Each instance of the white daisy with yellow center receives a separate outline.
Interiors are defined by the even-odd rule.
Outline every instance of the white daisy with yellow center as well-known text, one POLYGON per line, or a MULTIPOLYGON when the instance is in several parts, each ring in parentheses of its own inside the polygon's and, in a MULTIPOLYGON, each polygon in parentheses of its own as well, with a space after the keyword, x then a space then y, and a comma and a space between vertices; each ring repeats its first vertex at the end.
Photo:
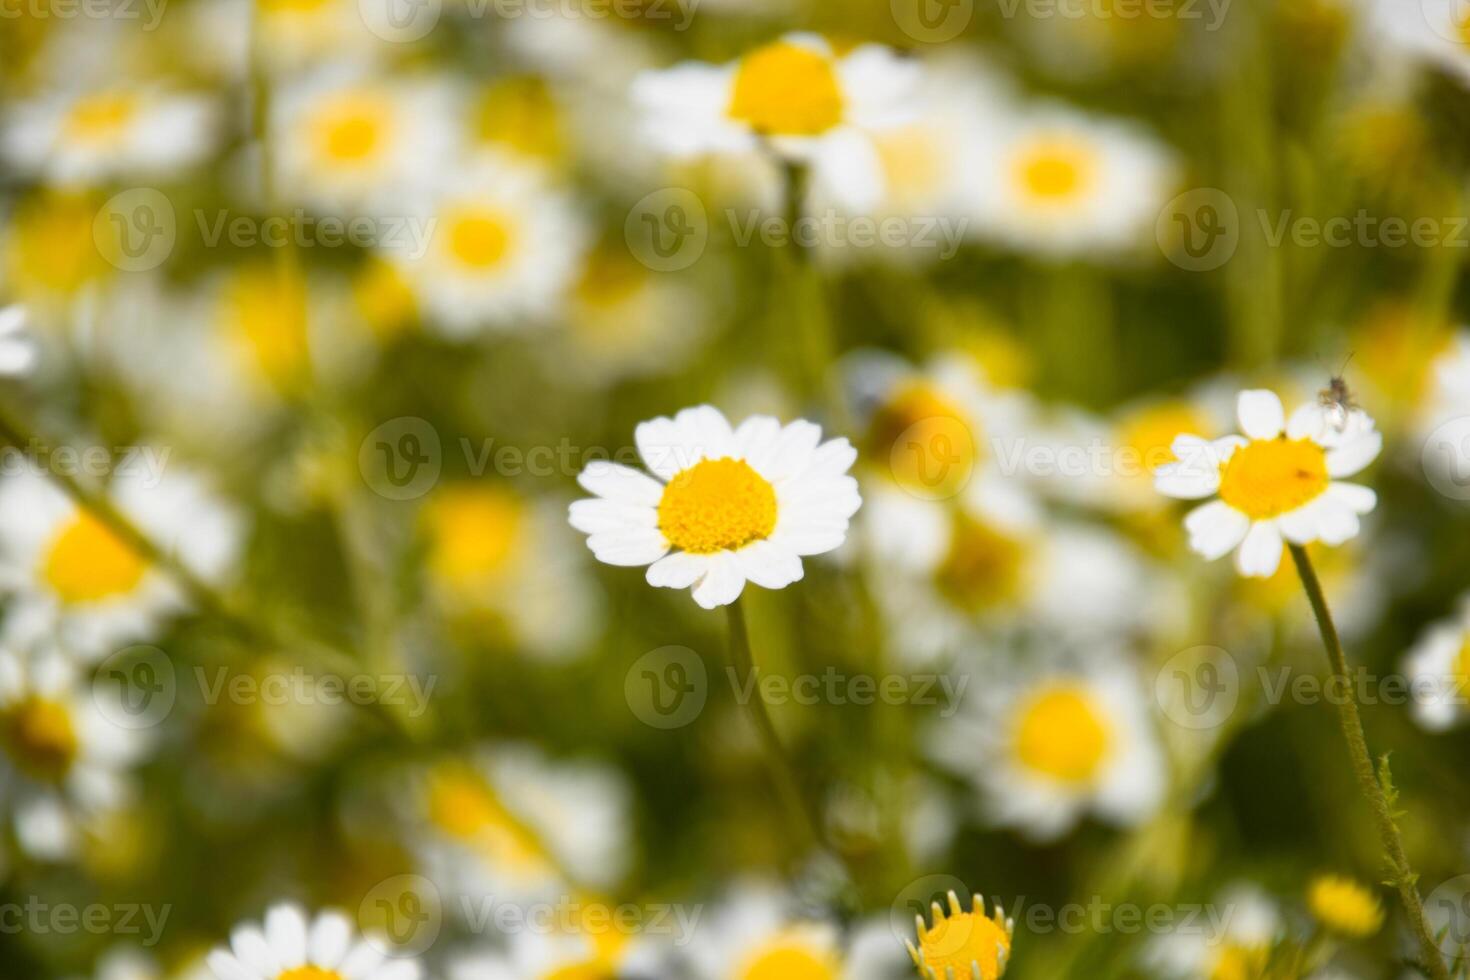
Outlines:
POLYGON ((747 582, 777 590, 803 578, 802 557, 827 553, 843 544, 851 517, 862 504, 856 481, 847 474, 858 454, 845 437, 823 442, 820 427, 803 419, 784 425, 770 416, 752 416, 733 429, 719 410, 705 404, 639 424, 634 435, 638 450, 652 476, 612 462, 593 462, 579 477, 579 484, 597 497, 571 504, 571 525, 588 535, 588 546, 600 561, 619 566, 648 566, 647 581, 656 587, 690 588, 697 604, 709 610, 736 601, 747 582))
POLYGON ((869 134, 902 123, 912 111, 912 98, 920 77, 920 66, 879 45, 866 44, 841 53, 819 35, 794 33, 753 50, 726 66, 687 62, 666 70, 642 73, 633 84, 633 99, 644 112, 644 133, 662 151, 680 157, 750 152, 767 146, 786 159, 810 165, 814 183, 851 207, 870 207, 880 198, 884 186, 882 166, 869 134))
POLYGON ((409 814, 415 847, 425 870, 440 886, 456 894, 532 901, 567 892, 568 876, 584 887, 614 889, 628 868, 631 831, 630 792, 618 771, 589 760, 553 760, 531 745, 514 743, 484 747, 468 759, 446 759, 416 777, 409 814))
POLYGON ((61 93, 18 104, 0 119, 0 155, 21 171, 63 185, 101 183, 114 178, 168 177, 203 160, 217 143, 218 111, 210 100, 201 96, 170 93, 152 88, 119 84, 112 86, 61 93))
POLYGON ((338 911, 324 911, 310 919, 298 906, 283 903, 269 908, 262 926, 247 922, 234 928, 228 947, 215 949, 206 961, 217 980, 419 980, 424 972, 416 960, 389 957, 385 951, 391 948, 386 940, 373 941, 360 937, 350 918, 338 911))
POLYGON ((103 710, 81 670, 70 660, 54 651, 28 656, 0 650, 0 800, 5 800, 20 848, 35 857, 54 860, 72 857, 87 836, 101 831, 97 821, 127 802, 131 790, 125 771, 148 746, 140 731, 117 726, 110 719, 118 716, 103 710))
POLYGON ((273 158, 279 191, 309 207, 347 219, 358 213, 392 213, 408 195, 419 192, 440 173, 444 160, 452 154, 458 140, 455 105, 445 84, 415 77, 394 78, 366 74, 357 69, 332 68, 284 89, 272 103, 273 158))
POLYGON ((1145 960, 1153 975, 1172 980, 1256 980, 1267 975, 1267 968, 1283 928, 1282 916, 1277 904, 1256 885, 1237 884, 1222 892, 1209 906, 1215 913, 1187 926, 1181 925, 1150 942, 1145 951, 1145 960))
POLYGON ((1171 153, 1147 133, 1130 124, 1092 117, 1062 106, 1043 106, 1010 113, 994 124, 988 140, 990 148, 970 176, 978 234, 1005 246, 1052 256, 1073 256, 1132 249, 1150 240, 1159 211, 1172 193, 1174 163, 1171 153))
POLYGON ((1417 723, 1430 731, 1442 731, 1464 721, 1470 701, 1470 595, 1460 599, 1460 608, 1454 617, 1430 625, 1405 656, 1404 669, 1410 681, 1413 698, 1412 713, 1417 723))
MULTIPOLYGON (((29 643, 44 637, 60 643, 70 652, 85 658, 104 656, 120 643, 146 638, 163 618, 186 608, 187 601, 176 583, 106 520, 81 507, 44 475, 28 468, 0 481, 0 575, 12 602, 5 621, 5 634, 12 642, 29 643)), ((114 506, 140 530, 206 580, 218 581, 229 572, 239 547, 241 530, 237 513, 219 501, 199 478, 165 463, 157 474, 137 459, 132 466, 120 467, 107 488, 114 506)), ((155 454, 154 465, 167 459, 155 454)))
POLYGON ((427 240, 410 235, 382 247, 417 295, 430 327, 451 338, 465 338, 484 331, 503 331, 544 324, 560 310, 576 277, 586 238, 584 224, 568 199, 548 185, 546 174, 524 162, 487 150, 454 171, 423 203, 411 209, 427 240))
POLYGON ((1361 516, 1374 510, 1377 495, 1369 488, 1339 480, 1360 472, 1379 455, 1383 440, 1369 415, 1355 408, 1337 425, 1318 401, 1303 405, 1287 420, 1280 398, 1269 390, 1242 391, 1237 402, 1237 417, 1244 436, 1229 436, 1212 441, 1196 436, 1180 436, 1171 447, 1178 460, 1156 469, 1155 487, 1166 496, 1193 500, 1216 495, 1220 498, 1191 511, 1184 520, 1193 550, 1212 561, 1238 548, 1235 565, 1242 576, 1269 577, 1280 567, 1284 541, 1301 546, 1316 541, 1336 546, 1358 535, 1361 516))
POLYGON ((1088 671, 1064 670, 999 684, 963 701, 961 710, 935 730, 929 751, 941 764, 972 781, 980 793, 982 808, 996 825, 1014 828, 1028 838, 1044 841, 1065 835, 1088 813, 1116 825, 1134 825, 1148 818, 1161 803, 1166 782, 1165 764, 1137 676, 1119 657, 1109 657, 1088 671))

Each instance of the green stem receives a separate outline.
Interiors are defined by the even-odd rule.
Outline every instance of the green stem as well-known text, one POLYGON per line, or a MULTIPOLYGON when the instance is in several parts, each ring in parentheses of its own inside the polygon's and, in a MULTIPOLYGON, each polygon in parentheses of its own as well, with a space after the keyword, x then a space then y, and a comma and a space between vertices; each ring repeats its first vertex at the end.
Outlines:
POLYGON ((1420 947, 1425 969, 1434 980, 1450 980, 1448 971, 1428 923, 1417 887, 1418 877, 1409 862, 1390 802, 1373 766, 1341 643, 1320 583, 1309 557, 1302 546, 1290 545, 1290 551, 1318 623, 1322 639, 1334 673, 1345 696, 1337 699, 1340 725, 1347 743, 1352 766, 1363 793, 1372 808, 1385 854, 1392 868, 1393 879, 1420 947))

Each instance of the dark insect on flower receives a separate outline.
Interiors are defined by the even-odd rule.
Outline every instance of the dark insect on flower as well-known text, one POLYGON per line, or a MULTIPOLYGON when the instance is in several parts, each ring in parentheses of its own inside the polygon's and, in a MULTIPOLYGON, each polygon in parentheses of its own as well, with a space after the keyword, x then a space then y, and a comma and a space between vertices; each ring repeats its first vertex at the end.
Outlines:
POLYGON ((1358 408, 1354 394, 1340 372, 1330 379, 1327 387, 1320 390, 1318 397, 1329 425, 1336 431, 1341 432, 1345 429, 1352 412, 1358 408))

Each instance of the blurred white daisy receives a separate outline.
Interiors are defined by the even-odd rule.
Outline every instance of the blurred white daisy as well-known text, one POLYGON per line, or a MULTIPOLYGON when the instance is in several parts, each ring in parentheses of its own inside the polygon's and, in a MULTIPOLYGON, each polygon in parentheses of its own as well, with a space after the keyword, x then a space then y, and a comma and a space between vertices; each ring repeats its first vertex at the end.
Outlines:
POLYGON ((1134 825, 1149 817, 1161 803, 1166 782, 1166 768, 1137 675, 1122 659, 1108 656, 1084 670, 1045 671, 1013 679, 1002 678, 964 700, 963 709, 934 729, 928 751, 942 765, 972 781, 980 795, 982 812, 995 824, 1012 828, 1034 840, 1052 840, 1068 832, 1089 812, 1114 825, 1134 825))
POLYGON ((869 134, 901 122, 910 114, 921 66, 882 46, 866 44, 842 53, 819 35, 795 33, 753 50, 734 63, 719 66, 690 61, 665 70, 642 73, 633 83, 633 98, 644 111, 644 131, 653 143, 674 156, 748 152, 767 146, 786 159, 811 165, 813 185, 841 202, 860 208, 873 206, 884 190, 882 166, 869 134))
POLYGON ((208 965, 218 980, 418 980, 424 974, 418 962, 403 958, 391 959, 386 956, 387 941, 375 942, 359 938, 351 920, 339 911, 323 911, 311 920, 298 906, 279 903, 268 910, 262 927, 250 922, 234 928, 228 948, 218 948, 208 956, 208 965))
POLYGON ((320 212, 348 218, 357 213, 387 214, 440 173, 457 142, 457 118, 451 94, 443 83, 420 78, 368 75, 358 69, 336 66, 284 88, 272 102, 272 159, 280 192, 320 212))
POLYGON ((416 778, 407 815, 414 845, 426 872, 439 886, 459 895, 535 901, 566 892, 573 884, 593 888, 614 888, 630 864, 631 794, 618 771, 591 761, 553 761, 532 745, 514 743, 481 748, 471 759, 441 761, 416 778))
POLYGON ((1470 440, 1448 437, 1462 430, 1457 427, 1460 420, 1470 416, 1470 332, 1462 329, 1456 333, 1447 349, 1432 358, 1428 380, 1428 390, 1413 425, 1421 443, 1427 443, 1423 461, 1435 485, 1461 490, 1470 484, 1470 440))
MULTIPOLYGON (((535 929, 511 931, 505 937, 506 945, 503 950, 464 953, 451 957, 446 972, 447 980, 604 980, 626 975, 656 975, 637 970, 644 961, 643 946, 626 933, 604 925, 596 930, 556 931, 535 929)), ((611 912, 606 905, 598 910, 611 912)))
POLYGON ((1051 105, 1014 111, 998 118, 988 135, 989 152, 980 156, 967 178, 975 196, 976 232, 1005 246, 1052 256, 1081 256, 1129 250, 1149 241, 1161 208, 1172 193, 1174 165, 1172 153, 1148 133, 1131 124, 1089 116, 1066 107, 1051 105))
POLYGON ((1218 494, 1219 499, 1192 510, 1185 519, 1192 549, 1212 561, 1237 548, 1236 567, 1243 576, 1268 577, 1279 569, 1284 541, 1302 545, 1316 541, 1338 546, 1358 534, 1361 516, 1374 510, 1377 495, 1369 488, 1339 480, 1366 468, 1380 453, 1383 439, 1369 415, 1355 408, 1337 423, 1319 401, 1304 404, 1287 420, 1280 398, 1269 390, 1241 391, 1237 405, 1238 422, 1245 436, 1229 436, 1211 441, 1195 436, 1180 436, 1171 447, 1178 461, 1157 468, 1154 485, 1165 496, 1196 500, 1218 494))
POLYGON ((1283 925, 1280 912, 1275 902, 1255 885, 1236 885, 1224 891, 1205 907, 1204 915, 1195 917, 1153 940, 1145 949, 1144 959, 1155 975, 1180 980, 1193 980, 1200 977, 1223 978, 1244 978, 1263 976, 1283 925))
POLYGON ((217 107, 206 97, 171 93, 142 86, 115 84, 106 87, 75 92, 60 92, 13 105, 0 122, 0 153, 17 169, 59 184, 94 184, 118 177, 166 177, 201 161, 212 151, 217 139, 217 107))
POLYGON ((23 376, 30 373, 36 362, 37 354, 35 340, 27 328, 27 314, 23 307, 17 305, 0 308, 0 376, 9 377, 23 376))
POLYGON ((17 841, 24 852, 46 860, 72 857, 89 832, 98 832, 94 822, 128 802, 131 790, 125 771, 148 746, 141 732, 112 722, 117 715, 105 711, 75 663, 58 653, 49 651, 26 656, 0 650, 0 798, 12 821, 17 841))
POLYGON ((478 482, 440 486, 426 500, 420 520, 427 546, 424 567, 431 586, 451 619, 462 620, 478 633, 503 634, 511 645, 549 658, 580 654, 597 621, 597 604, 582 556, 565 550, 572 533, 566 526, 562 506, 552 501, 528 500, 504 486, 478 482))
POLYGON ((92 980, 218 980, 203 962, 203 957, 186 962, 173 969, 167 969, 142 951, 128 947, 120 947, 109 951, 98 959, 92 980))
POLYGON ((411 208, 417 232, 383 244, 386 256, 396 264, 417 295, 431 327, 452 338, 464 338, 485 330, 505 330, 545 322, 559 310, 576 275, 586 236, 581 218, 565 195, 549 187, 543 172, 488 150, 453 171, 424 204, 411 208))
POLYGON ((1461 0, 1365 0, 1367 17, 1362 21, 1369 40, 1386 40, 1413 57, 1424 60, 1458 76, 1464 84, 1470 84, 1470 12, 1461 0))
POLYGON ((1470 595, 1461 599, 1457 616, 1433 624, 1425 631, 1406 655, 1404 669, 1410 683, 1413 700, 1412 710, 1415 720, 1426 729, 1440 732, 1465 719, 1470 696, 1470 595))
POLYGON ((802 557, 831 552, 845 541, 849 520, 861 504, 856 481, 847 474, 858 454, 844 437, 823 442, 820 426, 801 419, 786 425, 769 416, 751 416, 734 429, 718 410, 707 404, 639 424, 634 435, 640 455, 653 476, 607 461, 592 462, 579 477, 579 484, 597 497, 571 504, 571 525, 588 535, 588 546, 600 561, 619 566, 648 566, 647 581, 654 586, 691 589, 695 601, 704 608, 723 606, 738 600, 747 582, 777 590, 803 578, 802 557))
MULTIPOLYGON (((42 473, 27 467, 0 480, 0 589, 12 597, 3 628, 9 641, 24 644, 48 637, 72 654, 84 658, 101 657, 115 644, 147 638, 163 618, 187 607, 186 598, 176 583, 99 517, 84 509, 42 473)), ((107 490, 113 505, 152 541, 207 581, 218 581, 229 573, 241 543, 241 523, 235 511, 218 499, 198 476, 167 466, 166 455, 138 456, 116 472, 107 490)))

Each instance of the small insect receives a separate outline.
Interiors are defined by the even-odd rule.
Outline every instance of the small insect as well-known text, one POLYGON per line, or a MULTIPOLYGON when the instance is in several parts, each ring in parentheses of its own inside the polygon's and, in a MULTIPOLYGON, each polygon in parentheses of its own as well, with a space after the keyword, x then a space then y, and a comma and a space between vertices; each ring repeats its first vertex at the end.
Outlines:
MULTIPOLYGON (((1332 376, 1327 387, 1319 391, 1319 403, 1323 409, 1327 422, 1335 431, 1340 433, 1344 431, 1352 414, 1358 407, 1353 391, 1346 382, 1342 373, 1348 364, 1345 360, 1342 369, 1332 376)), ((1350 354, 1347 361, 1352 359, 1350 354)))

